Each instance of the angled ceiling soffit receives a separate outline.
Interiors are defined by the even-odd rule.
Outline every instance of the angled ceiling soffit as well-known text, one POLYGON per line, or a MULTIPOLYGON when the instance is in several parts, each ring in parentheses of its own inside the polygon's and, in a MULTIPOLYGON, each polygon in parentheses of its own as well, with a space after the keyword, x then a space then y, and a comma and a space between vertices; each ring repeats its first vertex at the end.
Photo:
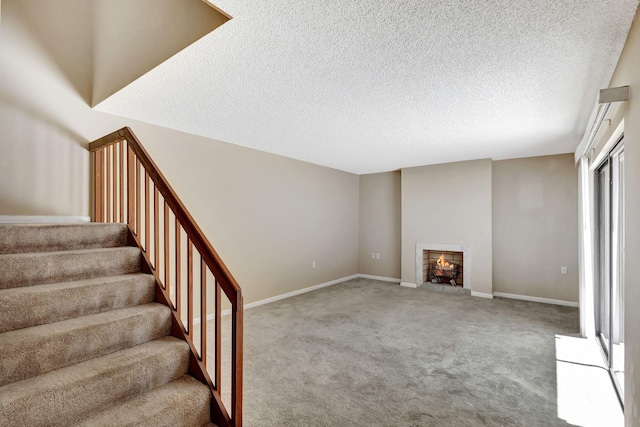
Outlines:
POLYGON ((228 21, 231 17, 206 0, 94 0, 93 15, 93 81, 91 105, 95 106, 190 45, 228 21))

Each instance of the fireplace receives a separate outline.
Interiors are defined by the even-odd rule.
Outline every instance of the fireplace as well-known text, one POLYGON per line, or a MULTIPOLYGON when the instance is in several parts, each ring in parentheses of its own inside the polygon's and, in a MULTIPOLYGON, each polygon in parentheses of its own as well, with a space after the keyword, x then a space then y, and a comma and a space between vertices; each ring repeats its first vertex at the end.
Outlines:
POLYGON ((454 286, 463 286, 464 282, 464 256, 463 252, 453 251, 431 250, 423 250, 423 283, 429 282, 442 284, 446 284, 454 286))
POLYGON ((457 286, 450 288, 453 289, 461 287, 468 290, 472 289, 472 277, 471 273, 472 257, 471 245, 467 244, 418 243, 416 243, 416 286, 421 286, 424 284, 432 285, 433 271, 429 271, 430 262, 436 262, 441 259, 440 256, 443 255, 441 263, 444 268, 440 268, 440 277, 441 282, 435 284, 450 286, 452 278, 457 286), (448 267, 444 264, 446 262, 450 263, 448 267))

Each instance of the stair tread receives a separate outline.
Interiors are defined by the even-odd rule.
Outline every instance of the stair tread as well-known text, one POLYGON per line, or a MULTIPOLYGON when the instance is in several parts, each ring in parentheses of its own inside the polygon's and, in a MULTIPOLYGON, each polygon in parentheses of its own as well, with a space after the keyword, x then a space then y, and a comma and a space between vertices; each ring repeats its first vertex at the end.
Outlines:
POLYGON ((0 385, 18 381, 57 369, 150 341, 168 335, 171 327, 171 312, 168 307, 157 303, 150 303, 81 317, 7 332, 0 334, 0 364, 3 368, 0 372, 0 385))
POLYGON ((54 283, 48 283, 40 285, 35 285, 27 287, 0 289, 0 298, 10 295, 27 294, 32 294, 45 293, 57 290, 66 290, 88 286, 92 286, 116 282, 128 278, 137 277, 142 279, 146 278, 150 278, 154 280, 152 275, 146 273, 139 272, 135 273, 123 274, 119 275, 105 276, 54 283))
POLYGON ((189 348, 187 342, 168 336, 159 339, 27 379, 0 387, 0 419, 6 422, 5 426, 39 425, 56 426, 68 425, 91 414, 94 407, 104 407, 153 389, 181 377, 187 373, 189 362, 189 348))
POLYGON ((127 240, 127 224, 86 223, 77 224, 0 224, 0 254, 13 253, 64 250, 75 248, 107 247, 124 246, 127 240))
POLYGON ((68 250, 46 251, 25 252, 17 253, 8 253, 0 254, 0 259, 5 258, 22 258, 31 256, 34 257, 44 257, 68 254, 104 253, 119 251, 139 251, 138 247, 130 246, 119 246, 115 247, 101 247, 95 248, 73 249, 68 250))
POLYGON ((0 333, 39 325, 131 306, 153 302, 155 293, 155 280, 152 275, 143 273, 131 273, 122 275, 108 276, 16 288, 0 289, 0 305, 3 309, 0 313, 0 333))
POLYGON ((0 270, 4 272, 0 279, 0 288, 4 289, 70 281, 102 276, 109 276, 137 272, 140 268, 140 249, 136 247, 123 246, 112 248, 99 248, 59 251, 0 254, 0 270))
POLYGON ((91 427, 112 426, 131 427, 145 425, 173 427, 209 426, 213 425, 210 420, 209 407, 211 396, 209 388, 189 375, 186 375, 169 383, 116 405, 91 416, 78 423, 74 427, 91 427))

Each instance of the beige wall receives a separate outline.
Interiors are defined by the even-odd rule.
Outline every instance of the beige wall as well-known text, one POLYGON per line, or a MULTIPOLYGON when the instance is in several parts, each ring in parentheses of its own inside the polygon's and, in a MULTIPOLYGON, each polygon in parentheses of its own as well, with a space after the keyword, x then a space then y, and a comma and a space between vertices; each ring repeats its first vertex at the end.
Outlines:
POLYGON ((153 129, 142 133, 141 141, 149 141, 150 152, 196 219, 243 288, 248 303, 358 273, 358 176, 238 146, 227 144, 164 129, 153 129), (316 261, 316 268, 312 268, 312 261, 316 261))
POLYGON ((358 206, 359 180, 358 176, 106 114, 90 109, 85 98, 90 66, 86 45, 73 40, 86 40, 88 27, 81 25, 87 12, 85 0, 3 0, 0 35, 0 175, 0 215, 89 215, 89 156, 85 149, 87 142, 127 125, 133 129, 163 171, 243 288, 247 303, 358 273, 358 206), (79 69, 69 69, 74 62, 79 69))
POLYGON ((402 266, 401 275, 402 282, 416 284, 416 243, 465 244, 471 245, 471 283, 472 291, 487 294, 492 294, 492 161, 489 159, 402 169, 402 244, 401 248, 402 266))
POLYGON ((577 169, 574 164, 573 154, 558 155, 499 161, 493 162, 493 291, 569 301, 578 302, 578 228, 577 169), (561 266, 567 266, 567 275, 561 275, 561 266))
POLYGON ((401 176, 400 171, 364 175, 360 175, 360 186, 359 207, 360 211, 359 226, 359 246, 360 254, 359 273, 396 279, 400 279, 401 272, 400 261, 401 227, 401 176), (371 253, 380 253, 380 259, 372 259, 371 253))
POLYGON ((69 122, 69 116, 75 114, 76 100, 90 93, 90 44, 88 35, 90 30, 90 9, 85 2, 65 0, 77 7, 72 15, 52 2, 4 1, 2 12, 2 25, 0 29, 0 130, 0 214, 11 215, 23 214, 38 215, 88 215, 88 153, 85 148, 86 140, 69 122), (18 19, 31 22, 28 30, 18 19))
POLYGON ((624 137, 625 151, 625 266, 625 343, 625 423, 627 427, 637 427, 640 423, 640 311, 637 307, 640 303, 640 261, 640 200, 640 22, 636 16, 622 54, 611 82, 610 87, 630 85, 629 102, 623 103, 620 115, 612 121, 611 128, 615 129, 621 116, 625 121, 624 137))
POLYGON ((88 194, 89 156, 82 140, 54 122, 48 120, 27 109, 16 108, 0 94, 0 215, 46 215, 87 216, 89 201, 88 194))

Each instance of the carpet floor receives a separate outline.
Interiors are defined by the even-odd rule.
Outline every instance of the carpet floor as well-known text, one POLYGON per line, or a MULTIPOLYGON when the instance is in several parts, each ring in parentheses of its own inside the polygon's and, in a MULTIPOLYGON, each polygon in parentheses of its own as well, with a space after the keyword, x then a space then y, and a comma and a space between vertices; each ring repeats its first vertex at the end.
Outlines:
POLYGON ((557 417, 555 334, 577 334, 579 329, 578 309, 574 308, 505 299, 488 300, 467 296, 404 288, 394 284, 364 279, 357 279, 245 311, 244 419, 246 426, 563 426, 569 425, 557 417))

